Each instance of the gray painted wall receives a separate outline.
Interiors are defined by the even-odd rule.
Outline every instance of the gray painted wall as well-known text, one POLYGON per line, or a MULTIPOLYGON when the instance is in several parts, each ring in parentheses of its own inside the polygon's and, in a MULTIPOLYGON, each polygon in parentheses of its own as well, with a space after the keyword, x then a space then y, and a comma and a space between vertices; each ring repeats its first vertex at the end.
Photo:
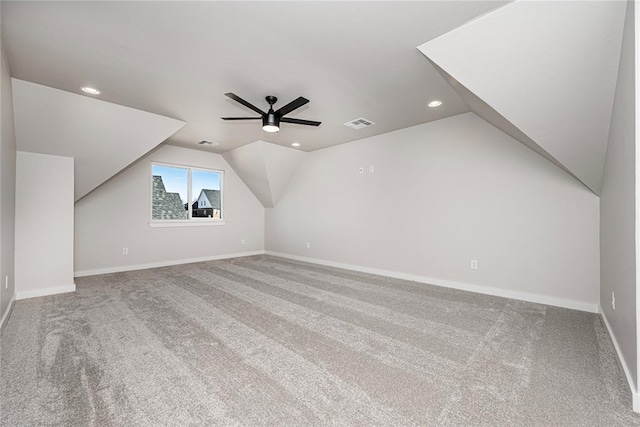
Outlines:
POLYGON ((15 239, 14 235, 15 213, 16 151, 11 80, 9 67, 5 57, 5 53, 0 41, 1 61, 0 86, 0 215, 0 319, 4 316, 15 291, 14 258, 15 239), (5 288, 5 276, 9 277, 7 290, 5 288))
POLYGON ((274 252, 437 279, 441 283, 449 281, 491 288, 503 294, 527 293, 541 295, 550 302, 567 301, 595 309, 599 299, 599 249, 598 240, 599 198, 562 170, 471 112, 446 119, 313 152, 306 155, 277 206, 266 213, 266 250, 274 252), (478 259, 479 269, 470 270, 470 259, 478 259), (369 165, 374 165, 374 174, 368 172, 369 165), (361 166, 365 168, 365 174, 358 173, 361 166))
POLYGON ((635 82, 634 3, 629 1, 627 11, 616 93, 612 116, 600 203, 600 218, 601 281, 600 298, 603 312, 606 317, 632 376, 632 380, 637 383, 636 281, 635 213, 635 148, 636 140, 635 117, 635 82), (616 293, 616 310, 611 306, 612 292, 616 293))
POLYGON ((264 247, 264 208, 224 159, 221 155, 172 146, 162 146, 98 188, 75 204, 75 272, 128 268, 150 264, 228 255, 245 252, 262 251, 264 247), (227 225, 196 227, 153 228, 149 226, 151 214, 151 162, 157 162, 224 170, 223 216, 227 225), (128 247, 129 255, 122 255, 122 247, 128 247))

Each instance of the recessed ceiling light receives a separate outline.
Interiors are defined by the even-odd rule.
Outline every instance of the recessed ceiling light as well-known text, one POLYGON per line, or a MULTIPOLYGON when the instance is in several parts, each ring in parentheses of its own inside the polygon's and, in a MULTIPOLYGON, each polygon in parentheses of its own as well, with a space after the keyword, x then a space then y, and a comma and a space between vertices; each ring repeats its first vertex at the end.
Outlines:
POLYGON ((440 100, 434 100, 430 102, 429 101, 428 106, 430 108, 435 108, 441 106, 443 102, 440 100))
POLYGON ((102 92, 101 91, 95 88, 86 86, 85 87, 81 87, 81 90, 86 93, 93 95, 98 95, 102 92))
POLYGON ((301 144, 299 142, 295 142, 291 144, 293 147, 299 147, 301 144))

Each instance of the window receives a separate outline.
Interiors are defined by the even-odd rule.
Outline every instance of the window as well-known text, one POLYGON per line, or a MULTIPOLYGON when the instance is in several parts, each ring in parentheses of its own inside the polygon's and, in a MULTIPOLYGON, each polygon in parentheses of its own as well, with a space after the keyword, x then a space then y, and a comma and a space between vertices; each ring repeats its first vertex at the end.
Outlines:
POLYGON ((175 221, 187 222, 191 220, 209 222, 222 220, 222 200, 223 172, 198 168, 152 163, 152 221, 170 222, 175 221))

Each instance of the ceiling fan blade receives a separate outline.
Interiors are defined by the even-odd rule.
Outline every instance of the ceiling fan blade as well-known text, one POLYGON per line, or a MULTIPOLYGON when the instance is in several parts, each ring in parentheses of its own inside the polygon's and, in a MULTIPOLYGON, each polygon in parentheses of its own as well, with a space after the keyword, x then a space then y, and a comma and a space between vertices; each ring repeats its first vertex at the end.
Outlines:
POLYGON ((243 105, 258 113, 262 115, 263 115, 267 114, 261 110, 247 101, 243 99, 232 93, 225 93, 225 97, 226 96, 243 105))
POLYGON ((276 111, 275 112, 276 115, 283 116, 300 107, 304 105, 309 102, 309 100, 303 97, 299 97, 293 101, 288 104, 287 104, 276 111))
POLYGON ((225 120, 258 120, 263 118, 261 117, 223 117, 220 119, 225 120))
POLYGON ((289 118, 284 117, 280 119, 280 122, 296 124, 314 126, 319 126, 322 122, 299 119, 291 118, 289 118))

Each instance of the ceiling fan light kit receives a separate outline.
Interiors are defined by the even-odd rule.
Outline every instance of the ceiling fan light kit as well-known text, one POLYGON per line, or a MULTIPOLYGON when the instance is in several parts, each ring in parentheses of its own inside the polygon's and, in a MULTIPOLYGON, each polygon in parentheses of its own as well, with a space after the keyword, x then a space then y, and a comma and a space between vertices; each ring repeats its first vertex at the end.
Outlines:
POLYGON ((270 107, 266 115, 262 115, 263 125, 263 130, 270 133, 274 133, 279 131, 279 127, 280 121, 273 110, 272 105, 277 102, 277 97, 273 96, 268 96, 264 99, 266 99, 270 107))
POLYGON ((280 122, 295 124, 314 126, 319 126, 321 122, 283 117, 285 115, 309 102, 309 100, 303 97, 299 97, 295 100, 275 111, 273 110, 273 106, 277 101, 277 97, 268 95, 265 99, 269 105, 269 110, 265 112, 243 99, 232 93, 225 93, 226 96, 260 114, 260 117, 222 117, 223 120, 255 120, 262 119, 263 126, 262 129, 267 132, 272 133, 278 132, 280 127, 280 122))

